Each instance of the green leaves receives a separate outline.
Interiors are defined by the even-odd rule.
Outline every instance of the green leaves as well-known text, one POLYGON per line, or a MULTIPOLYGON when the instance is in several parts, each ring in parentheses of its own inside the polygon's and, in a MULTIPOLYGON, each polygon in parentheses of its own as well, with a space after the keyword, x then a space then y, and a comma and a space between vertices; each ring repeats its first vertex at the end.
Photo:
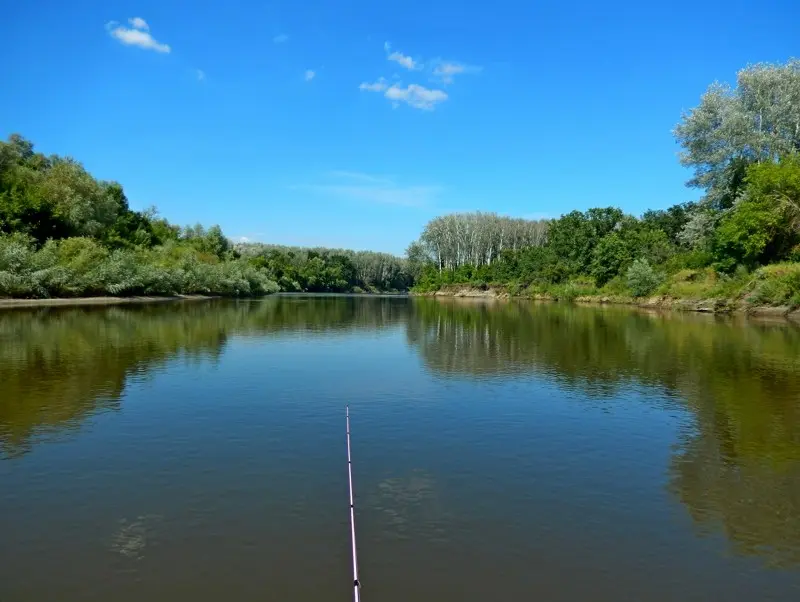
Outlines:
POLYGON ((796 155, 790 155, 777 162, 770 162, 751 166, 747 172, 745 192, 742 197, 722 218, 714 234, 713 249, 718 267, 725 271, 731 271, 738 263, 751 267, 788 259, 796 245, 800 243, 800 158, 796 155))
POLYGON ((626 275, 628 286, 635 297, 643 297, 652 293, 663 281, 663 277, 655 271, 649 263, 643 259, 637 259, 628 269, 626 275))
POLYGON ((772 161, 800 150, 800 60, 791 60, 785 64, 758 64, 742 69, 737 75, 736 88, 714 83, 703 96, 700 105, 685 114, 673 132, 682 148, 681 164, 696 170, 688 185, 706 190, 706 202, 718 209, 729 209, 741 192, 747 166, 757 163, 772 161))

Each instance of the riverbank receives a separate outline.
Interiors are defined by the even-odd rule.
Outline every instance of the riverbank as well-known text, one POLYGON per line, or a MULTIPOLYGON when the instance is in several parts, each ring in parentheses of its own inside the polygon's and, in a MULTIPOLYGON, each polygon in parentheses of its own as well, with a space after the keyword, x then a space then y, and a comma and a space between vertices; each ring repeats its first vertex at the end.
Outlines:
MULTIPOLYGON (((35 298, 29 299, 7 298, 0 297, 0 309, 29 307, 92 306, 164 303, 182 301, 199 301, 224 298, 218 295, 175 295, 173 296, 140 296, 122 297, 108 296, 69 298, 35 298)), ((302 297, 312 295, 316 297, 346 297, 350 296, 365 297, 409 297, 409 291, 400 291, 398 292, 365 292, 331 293, 285 292, 275 293, 269 296, 302 297)), ((261 298, 263 297, 242 297, 246 299, 261 298)))
POLYGON ((0 298, 0 309, 10 308, 39 307, 82 306, 111 305, 136 304, 161 303, 183 301, 199 301, 213 299, 219 297, 207 295, 176 295, 172 296, 141 296, 121 297, 107 296, 72 298, 38 298, 30 299, 0 298))
POLYGON ((463 285, 451 285, 432 292, 412 292, 411 296, 432 297, 475 298, 503 300, 508 299, 522 299, 553 302, 567 301, 585 304, 602 305, 613 304, 652 309, 720 314, 742 314, 761 317, 782 318, 800 322, 800 310, 787 306, 752 305, 745 300, 737 300, 721 298, 697 299, 683 299, 666 296, 656 296, 645 298, 637 298, 621 295, 578 295, 567 299, 544 293, 528 294, 522 292, 513 294, 505 287, 500 286, 494 287, 480 288, 463 285))

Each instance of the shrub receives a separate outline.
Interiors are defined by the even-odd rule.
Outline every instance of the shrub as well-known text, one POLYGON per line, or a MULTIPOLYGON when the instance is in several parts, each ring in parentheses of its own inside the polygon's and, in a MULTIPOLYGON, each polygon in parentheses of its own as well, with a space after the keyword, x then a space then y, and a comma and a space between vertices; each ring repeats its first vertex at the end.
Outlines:
POLYGON ((788 305, 794 307, 800 306, 800 264, 794 263, 783 263, 763 267, 758 270, 755 275, 756 282, 753 291, 748 300, 753 304, 776 305, 788 305))
POLYGON ((630 292, 625 278, 619 275, 618 275, 606 283, 602 288, 602 293, 610 295, 628 295, 630 292))
POLYGON ((699 270, 709 266, 714 262, 714 255, 709 251, 701 249, 694 250, 677 254, 668 260, 665 265, 667 272, 670 273, 686 269, 693 270, 699 270))
POLYGON ((577 297, 596 294, 597 290, 592 281, 584 278, 578 278, 570 281, 562 285, 552 285, 545 290, 556 300, 563 301, 574 301, 577 297))
POLYGON ((654 291, 662 281, 662 277, 654 270, 646 260, 640 259, 636 259, 628 269, 626 275, 628 286, 635 297, 643 297, 648 295, 654 291))
POLYGON ((165 295, 201 293, 233 296, 262 295, 277 292, 280 287, 268 277, 266 270, 254 266, 243 260, 221 261, 214 256, 207 262, 202 262, 202 254, 190 246, 173 244, 152 249, 118 249, 110 252, 93 239, 78 237, 46 242, 37 252, 30 237, 15 234, 11 236, 0 235, 0 295, 16 297, 29 297, 117 295, 165 295))
POLYGON ((523 287, 519 281, 512 281, 507 287, 506 289, 509 295, 516 296, 520 295, 523 291, 523 287))

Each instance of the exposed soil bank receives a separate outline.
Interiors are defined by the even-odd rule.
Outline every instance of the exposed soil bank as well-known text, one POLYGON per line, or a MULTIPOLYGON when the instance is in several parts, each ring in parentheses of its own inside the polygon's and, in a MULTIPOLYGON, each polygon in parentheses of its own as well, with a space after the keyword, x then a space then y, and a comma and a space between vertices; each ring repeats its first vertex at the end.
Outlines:
MULTIPOLYGON (((800 310, 793 310, 786 306, 752 306, 744 302, 739 302, 728 299, 706 299, 700 300, 678 299, 667 297, 655 297, 639 299, 630 297, 599 295, 577 296, 573 302, 589 304, 611 304, 626 305, 644 308, 723 314, 735 313, 763 317, 782 318, 800 321, 800 310)), ((483 289, 454 285, 429 293, 411 293, 416 296, 503 299, 528 299, 546 301, 557 301, 551 295, 512 295, 502 288, 493 288, 483 289)))
POLYGON ((133 304, 158 303, 181 301, 195 301, 212 299, 217 297, 201 295, 179 295, 175 296, 148 296, 114 297, 108 296, 76 298, 58 298, 24 299, 0 298, 0 308, 33 307, 76 306, 133 304))

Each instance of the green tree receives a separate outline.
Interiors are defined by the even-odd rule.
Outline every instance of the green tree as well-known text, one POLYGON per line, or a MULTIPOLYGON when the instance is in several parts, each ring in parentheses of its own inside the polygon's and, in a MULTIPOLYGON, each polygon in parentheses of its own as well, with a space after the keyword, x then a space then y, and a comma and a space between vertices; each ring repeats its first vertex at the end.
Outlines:
POLYGON ((714 236, 714 254, 720 268, 731 271, 738 263, 751 267, 788 258, 796 245, 800 244, 800 157, 795 154, 778 161, 754 165, 747 171, 746 188, 743 197, 721 220, 714 236))
POLYGON ((652 230, 662 230, 671 244, 676 245, 680 244, 679 234, 683 229, 688 221, 695 206, 695 203, 686 203, 672 206, 665 210, 649 210, 644 213, 642 217, 642 221, 645 226, 652 230))
POLYGON ((703 96, 700 105, 685 114, 674 131, 677 140, 682 147, 681 164, 694 170, 694 175, 688 185, 706 190, 705 201, 718 209, 729 208, 741 192, 748 166, 754 163, 773 161, 800 149, 800 61, 794 59, 785 64, 757 64, 738 71, 736 88, 722 84, 714 83, 703 96))
POLYGON ((645 259, 636 259, 626 272, 627 283, 634 296, 639 297, 647 296, 655 290, 661 282, 662 278, 645 259))
POLYGON ((595 248, 593 254, 593 258, 591 266, 591 274, 595 279, 597 286, 602 286, 621 272, 621 270, 631 262, 630 245, 617 233, 613 233, 601 239, 595 248))
POLYGON ((619 208, 593 208, 584 213, 578 211, 574 211, 552 222, 548 230, 548 245, 564 266, 563 274, 554 274, 557 278, 561 279, 568 275, 589 273, 593 257, 594 248, 602 238, 614 230, 623 218, 624 214, 619 208))

